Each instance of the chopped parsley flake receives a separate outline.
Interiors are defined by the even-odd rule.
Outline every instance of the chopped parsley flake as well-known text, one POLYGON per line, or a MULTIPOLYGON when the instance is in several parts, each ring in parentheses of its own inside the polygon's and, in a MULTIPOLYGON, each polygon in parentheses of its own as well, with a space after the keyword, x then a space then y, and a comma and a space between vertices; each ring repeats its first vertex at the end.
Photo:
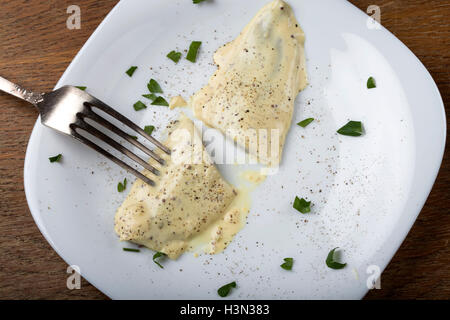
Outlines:
POLYGON ((162 97, 160 96, 156 98, 151 104, 151 105, 168 106, 169 106, 168 102, 162 97))
POLYGON ((182 52, 177 52, 173 50, 174 51, 169 52, 167 55, 167 57, 176 63, 180 60, 182 54, 180 53, 182 52))
POLYGON ((59 154, 55 156, 49 158, 49 160, 51 163, 56 162, 60 162, 61 158, 62 158, 62 154, 59 154))
POLYGON ((186 59, 194 63, 196 62, 198 51, 202 43, 201 41, 194 41, 192 42, 191 43, 187 55, 186 59))
POLYGON ((151 135, 153 131, 155 128, 153 125, 147 125, 149 126, 145 126, 144 131, 149 135, 151 135))
POLYGON ((296 196, 295 200, 294 201, 293 208, 294 208, 303 214, 308 213, 311 211, 310 207, 311 201, 307 201, 303 198, 301 198, 301 199, 296 196))
POLYGON ((361 136, 363 133, 363 126, 361 122, 359 121, 349 121, 349 122, 338 130, 337 129, 337 133, 348 136, 361 136))
POLYGON ((118 192, 122 192, 126 189, 127 183, 127 179, 125 178, 122 184, 122 182, 119 182, 117 188, 118 192))
POLYGON ((341 269, 345 267, 346 265, 346 263, 341 263, 334 261, 334 254, 337 247, 330 251, 326 259, 326 264, 329 268, 336 269, 341 269))
POLYGON ((304 128, 310 124, 310 123, 314 121, 314 118, 308 118, 302 121, 297 123, 297 125, 298 125, 304 128))
POLYGON ((130 77, 132 77, 134 73, 138 67, 137 66, 133 66, 129 68, 126 72, 126 74, 130 77))
POLYGON ((165 256, 165 253, 161 252, 156 252, 153 256, 153 262, 159 266, 160 268, 164 268, 156 259, 160 258, 161 257, 165 256))
POLYGON ((369 77, 367 81, 367 88, 369 89, 376 88, 376 82, 374 78, 373 77, 369 77))
POLYGON ((280 265, 281 267, 282 268, 286 270, 292 270, 293 262, 294 261, 293 258, 284 258, 284 263, 280 265))
POLYGON ((230 292, 232 288, 236 288, 236 282, 232 282, 223 286, 219 288, 217 292, 220 297, 227 297, 230 292))
POLYGON ((87 87, 85 86, 76 86, 76 88, 81 89, 79 90, 85 91, 87 87))
POLYGON ((153 93, 163 93, 163 92, 160 86, 156 80, 152 79, 151 79, 148 84, 147 86, 150 92, 153 93))
POLYGON ((143 94, 142 96, 148 99, 153 101, 154 100, 158 97, 154 94, 152 93, 150 94, 143 94))
POLYGON ((143 102, 139 101, 135 103, 134 106, 135 111, 140 111, 138 110, 146 109, 147 107, 143 102))
POLYGON ((129 248, 123 248, 123 251, 134 252, 140 252, 140 250, 139 249, 129 248))

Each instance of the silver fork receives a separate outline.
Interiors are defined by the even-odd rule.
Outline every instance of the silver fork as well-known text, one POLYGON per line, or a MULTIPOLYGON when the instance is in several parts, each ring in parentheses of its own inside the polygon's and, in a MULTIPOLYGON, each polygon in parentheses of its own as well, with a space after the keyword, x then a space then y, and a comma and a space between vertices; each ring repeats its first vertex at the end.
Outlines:
POLYGON ((22 99, 34 105, 39 110, 42 124, 74 138, 100 153, 129 172, 150 185, 154 186, 154 181, 144 175, 82 135, 81 136, 80 131, 84 131, 98 138, 154 174, 158 175, 159 171, 147 162, 96 128, 85 121, 86 118, 96 122, 124 139, 154 159, 163 166, 165 161, 154 152, 125 132, 93 111, 96 108, 108 114, 118 120, 144 137, 168 155, 170 155, 170 150, 130 120, 103 102, 84 91, 74 86, 64 86, 52 92, 41 94, 29 91, 7 80, 0 76, 0 90, 22 99))

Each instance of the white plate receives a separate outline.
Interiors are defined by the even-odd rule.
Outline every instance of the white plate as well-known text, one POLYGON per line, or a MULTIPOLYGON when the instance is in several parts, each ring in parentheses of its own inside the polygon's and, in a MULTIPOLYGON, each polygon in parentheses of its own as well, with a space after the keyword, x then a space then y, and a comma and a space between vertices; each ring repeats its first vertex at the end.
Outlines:
MULTIPOLYGON (((304 129, 294 125, 290 130, 279 174, 268 178, 253 194, 253 204, 247 225, 222 255, 196 257, 188 253, 175 262, 167 261, 163 271, 153 263, 151 250, 136 254, 125 252, 113 231, 113 215, 126 194, 116 192, 117 183, 124 177, 133 178, 89 149, 68 137, 56 133, 36 122, 28 146, 24 170, 26 195, 34 219, 47 240, 68 264, 80 266, 83 277, 111 298, 218 298, 216 291, 219 286, 234 280, 239 284, 229 298, 320 298, 362 298, 367 291, 368 266, 377 266, 383 270, 398 248, 414 222, 430 191, 440 166, 445 142, 446 124, 442 100, 434 82, 420 61, 397 39, 385 29, 375 30, 367 28, 367 15, 345 1, 291 1, 291 5, 307 36, 306 51, 311 85, 296 100, 294 123, 311 116, 319 120, 304 129), (359 138, 339 136, 334 132, 350 119, 363 121, 367 134, 359 138), (324 264, 327 253, 334 247, 342 248, 342 259, 349 264, 344 270, 331 270, 324 264), (291 208, 295 195, 309 198, 314 204, 312 213, 303 216, 291 208), (295 263, 292 273, 279 268, 284 257, 294 257, 295 263), (378 87, 367 91, 366 80, 370 75, 376 79, 378 87), (60 153, 64 154, 63 163, 49 163, 48 157, 60 153)), ((57 87, 67 84, 86 85, 90 92, 142 125, 156 124, 160 129, 175 112, 163 107, 152 107, 136 113, 131 106, 146 90, 146 83, 152 76, 162 84, 166 96, 181 94, 188 97, 206 83, 213 71, 212 54, 221 45, 234 38, 267 1, 253 0, 215 1, 194 6, 191 1, 139 0, 123 0, 111 12, 91 37, 58 82, 57 87), (203 40, 198 62, 193 64, 183 59, 176 65, 164 56, 172 49, 187 49, 192 40, 203 40), (132 64, 140 67, 131 79, 124 73, 132 64)))

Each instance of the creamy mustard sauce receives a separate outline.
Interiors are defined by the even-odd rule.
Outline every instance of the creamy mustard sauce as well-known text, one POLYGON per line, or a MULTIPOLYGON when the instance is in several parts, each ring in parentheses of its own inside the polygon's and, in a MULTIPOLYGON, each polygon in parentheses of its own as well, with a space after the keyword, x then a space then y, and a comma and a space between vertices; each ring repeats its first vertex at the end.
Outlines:
POLYGON ((217 254, 223 251, 230 243, 236 234, 246 225, 247 217, 250 211, 251 203, 251 194, 257 186, 265 180, 266 176, 262 175, 259 171, 244 171, 240 173, 238 184, 238 194, 226 211, 222 218, 213 223, 202 233, 190 240, 189 245, 190 251, 194 251, 197 257, 199 251, 211 254, 217 254))
POLYGON ((156 185, 152 187, 138 179, 133 185, 129 194, 121 206, 117 210, 115 218, 115 230, 121 240, 130 241, 147 246, 151 249, 165 253, 170 259, 175 259, 188 248, 192 247, 190 240, 200 235, 212 224, 223 219, 233 220, 233 214, 225 212, 239 193, 223 179, 204 148, 202 142, 191 120, 182 115, 179 121, 170 126, 168 137, 164 144, 170 148, 172 152, 171 157, 159 153, 166 161, 165 166, 157 166, 155 160, 150 163, 160 170, 161 174, 157 177, 144 170, 144 174, 154 180, 156 185))
POLYGON ((290 6, 280 0, 276 0, 263 7, 243 30, 237 38, 219 49, 213 57, 218 69, 209 81, 209 83, 192 97, 190 103, 195 115, 209 126, 217 128, 246 148, 257 157, 260 162, 267 165, 275 165, 279 163, 286 135, 291 123, 295 97, 307 84, 304 49, 304 34, 297 21, 290 6), (252 139, 259 140, 255 148, 249 147, 252 139))
POLYGON ((169 104, 169 108, 172 109, 176 108, 177 107, 183 107, 188 105, 188 104, 183 97, 179 95, 172 98, 171 99, 169 104))
POLYGON ((256 171, 252 170, 248 170, 241 173, 241 177, 247 181, 255 184, 259 184, 263 182, 266 179, 266 175, 262 174, 261 171, 262 170, 256 171))

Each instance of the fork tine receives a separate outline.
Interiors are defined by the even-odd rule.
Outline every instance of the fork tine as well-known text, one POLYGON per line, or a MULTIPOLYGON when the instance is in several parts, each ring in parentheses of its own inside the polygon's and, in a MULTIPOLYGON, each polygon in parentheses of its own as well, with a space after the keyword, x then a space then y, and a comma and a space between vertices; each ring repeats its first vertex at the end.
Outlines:
POLYGON ((146 183, 152 186, 155 185, 154 181, 150 179, 124 162, 119 159, 99 146, 83 136, 78 133, 71 125, 73 137, 101 154, 118 165, 146 183))
POLYGON ((126 125, 140 134, 146 138, 163 151, 170 156, 171 150, 166 147, 154 138, 146 133, 145 131, 133 122, 121 114, 98 99, 94 99, 94 101, 89 102, 85 102, 85 105, 92 107, 96 107, 112 116, 126 125))
MULTIPOLYGON (((142 159, 123 146, 94 127, 85 122, 81 119, 76 123, 72 125, 77 127, 95 136, 104 142, 108 144, 131 159, 138 163, 145 168, 154 174, 159 176, 159 171, 142 159)), ((77 116, 80 117, 81 113, 78 113, 77 116)))
POLYGON ((91 110, 91 111, 84 113, 80 116, 89 118, 100 124, 111 131, 123 138, 130 143, 137 147, 158 162, 162 165, 164 165, 164 160, 151 150, 149 149, 141 143, 130 137, 130 135, 114 125, 91 110))

